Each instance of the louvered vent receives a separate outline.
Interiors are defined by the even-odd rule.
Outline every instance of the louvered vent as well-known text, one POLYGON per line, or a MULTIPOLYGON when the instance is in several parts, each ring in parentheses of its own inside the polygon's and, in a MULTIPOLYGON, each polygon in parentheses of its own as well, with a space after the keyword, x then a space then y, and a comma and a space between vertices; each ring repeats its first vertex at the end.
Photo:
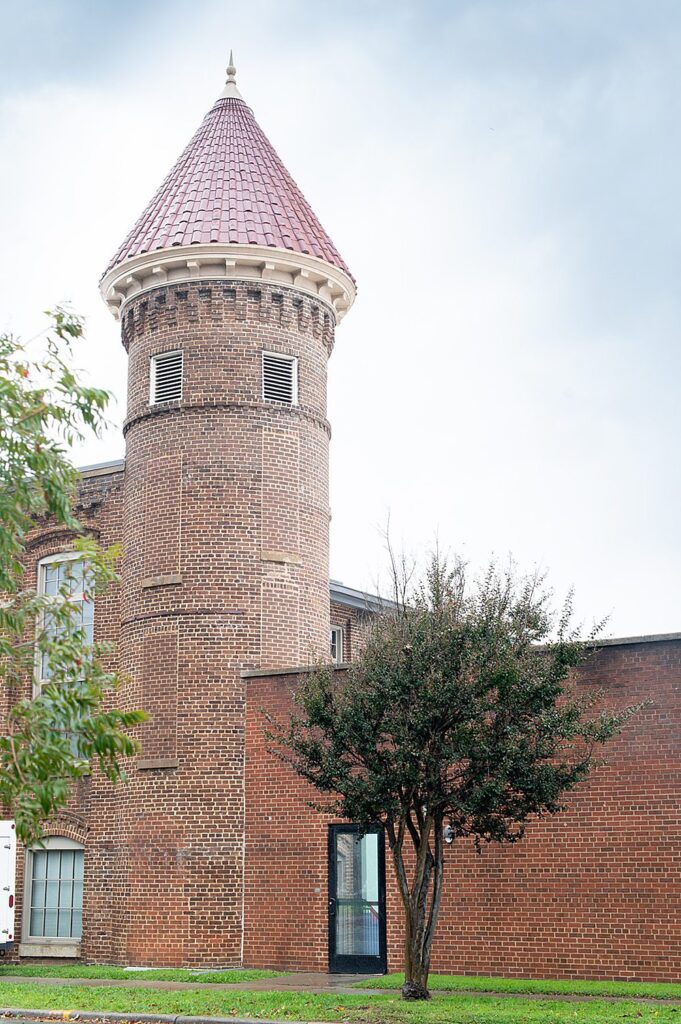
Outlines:
POLYGON ((182 398, 183 352, 179 350, 159 354, 152 357, 151 368, 151 395, 150 400, 152 404, 161 403, 182 398))
POLYGON ((297 360, 293 357, 273 353, 263 352, 263 396, 265 400, 294 406, 297 402, 297 360))

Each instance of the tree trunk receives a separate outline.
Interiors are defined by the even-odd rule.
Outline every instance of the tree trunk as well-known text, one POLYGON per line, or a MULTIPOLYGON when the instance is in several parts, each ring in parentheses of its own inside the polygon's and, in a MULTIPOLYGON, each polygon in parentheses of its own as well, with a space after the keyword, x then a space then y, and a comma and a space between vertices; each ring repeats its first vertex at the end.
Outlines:
POLYGON ((428 814, 422 816, 418 811, 415 822, 409 811, 400 818, 397 830, 391 822, 388 827, 388 836, 400 894, 405 912, 405 982, 402 986, 402 999, 429 999, 428 976, 430 969, 430 951, 439 902, 439 890, 441 855, 441 823, 428 814), (411 886, 408 879, 403 850, 407 830, 411 836, 416 854, 416 862, 411 886), (435 857, 431 852, 430 839, 434 833, 435 857), (435 883, 432 895, 430 891, 435 867, 435 883))
POLYGON ((402 997, 406 1000, 423 1000, 430 999, 430 994, 428 990, 428 980, 429 970, 428 965, 423 962, 423 951, 420 947, 417 937, 419 929, 407 914, 404 957, 404 982, 402 988, 402 997))
POLYGON ((403 998, 407 1000, 429 999, 428 982, 432 944, 440 908, 443 871, 443 843, 442 836, 443 822, 440 816, 417 816, 417 822, 412 821, 408 811, 400 817, 397 830, 393 821, 386 826, 397 880, 405 914, 403 998), (410 835, 417 855, 411 885, 408 880, 404 857, 404 840, 407 831, 410 835))

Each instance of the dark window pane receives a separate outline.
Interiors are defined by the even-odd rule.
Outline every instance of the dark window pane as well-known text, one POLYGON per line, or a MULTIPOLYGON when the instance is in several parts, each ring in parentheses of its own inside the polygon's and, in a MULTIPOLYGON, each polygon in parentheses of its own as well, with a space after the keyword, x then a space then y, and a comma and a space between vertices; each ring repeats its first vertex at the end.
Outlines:
POLYGON ((31 908, 29 929, 31 937, 45 937, 80 938, 82 928, 83 850, 45 850, 32 853, 32 872, 30 902, 31 908))

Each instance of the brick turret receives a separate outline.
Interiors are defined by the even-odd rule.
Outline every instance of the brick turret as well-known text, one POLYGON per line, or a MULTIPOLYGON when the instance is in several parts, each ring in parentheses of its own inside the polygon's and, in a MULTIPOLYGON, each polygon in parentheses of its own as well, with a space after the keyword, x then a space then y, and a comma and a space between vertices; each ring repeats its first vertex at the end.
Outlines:
POLYGON ((138 964, 239 964, 241 957, 244 790, 244 668, 284 668, 329 655, 327 363, 337 322, 354 300, 354 283, 342 259, 263 134, 237 90, 231 61, 226 88, 112 261, 102 281, 102 295, 120 321, 129 364, 123 540, 121 666, 128 679, 124 699, 151 712, 151 720, 141 729, 142 751, 128 786, 117 795, 114 831, 118 853, 112 868, 112 911, 121 940, 113 959, 138 964))

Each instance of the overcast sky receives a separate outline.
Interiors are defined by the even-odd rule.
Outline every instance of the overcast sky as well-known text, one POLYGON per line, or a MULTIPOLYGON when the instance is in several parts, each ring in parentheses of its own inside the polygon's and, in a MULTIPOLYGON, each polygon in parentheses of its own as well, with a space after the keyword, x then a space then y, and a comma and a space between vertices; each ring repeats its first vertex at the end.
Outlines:
POLYGON ((675 0, 467 0, 403 2, 152 0, 23 0, 22 5, 4 0, 0 78, 0 327, 28 337, 42 327, 40 311, 67 299, 87 317, 88 343, 78 353, 80 365, 118 397, 111 433, 76 453, 81 465, 122 457, 126 366, 116 324, 99 298, 97 282, 109 259, 222 88, 229 49, 234 48, 239 89, 358 279, 359 298, 339 330, 330 368, 329 411, 332 427, 332 575, 350 585, 373 587, 385 564, 380 531, 390 513, 394 540, 417 554, 439 539, 478 566, 491 554, 547 569, 558 595, 574 584, 584 620, 610 613, 610 636, 680 631, 681 367, 680 220, 681 5, 675 0))

